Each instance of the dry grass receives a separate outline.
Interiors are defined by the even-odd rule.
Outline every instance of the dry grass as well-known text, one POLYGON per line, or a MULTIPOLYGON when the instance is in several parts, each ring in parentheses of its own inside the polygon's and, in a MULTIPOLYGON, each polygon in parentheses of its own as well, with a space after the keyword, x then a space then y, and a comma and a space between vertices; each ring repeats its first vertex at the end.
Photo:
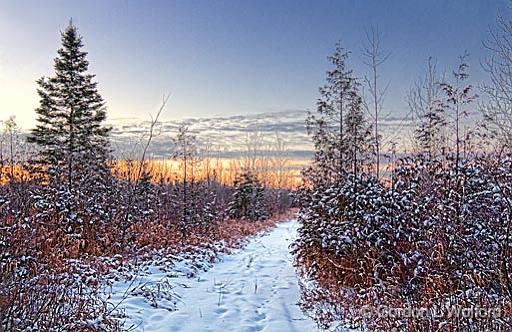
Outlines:
POLYGON ((133 231, 137 234, 136 239, 137 247, 144 251, 150 251, 156 249, 164 249, 176 253, 182 252, 184 250, 194 250, 206 246, 210 247, 219 241, 223 241, 223 250, 228 251, 233 248, 236 248, 243 244, 247 238, 268 230, 273 228, 277 223, 295 218, 296 213, 296 209, 291 209, 287 211, 262 221, 237 220, 231 219, 215 222, 207 227, 198 227, 191 229, 187 236, 182 236, 179 227, 175 225, 165 226, 165 222, 160 221, 141 223, 135 225, 133 231))

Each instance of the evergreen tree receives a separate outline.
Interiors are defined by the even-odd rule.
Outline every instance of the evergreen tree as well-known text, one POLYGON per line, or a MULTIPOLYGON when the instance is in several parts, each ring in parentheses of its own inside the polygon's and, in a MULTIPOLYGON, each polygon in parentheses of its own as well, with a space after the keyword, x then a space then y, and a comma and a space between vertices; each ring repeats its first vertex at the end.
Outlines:
POLYGON ((338 43, 334 53, 329 59, 335 68, 327 72, 327 84, 319 89, 321 96, 317 104, 317 114, 309 116, 306 123, 315 147, 315 157, 312 165, 303 170, 302 174, 304 183, 297 192, 295 197, 300 208, 298 219, 301 225, 299 229, 300 241, 305 245, 299 249, 305 252, 312 248, 317 249, 323 247, 327 232, 335 238, 343 235, 337 232, 339 223, 352 222, 347 216, 350 211, 355 209, 355 199, 364 189, 365 176, 362 172, 364 163, 372 153, 372 145, 371 128, 365 116, 357 78, 353 74, 352 70, 348 69, 346 63, 349 54, 338 43), (344 191, 349 186, 352 194, 348 197, 344 197, 344 191))
POLYGON ((446 125, 444 114, 444 109, 441 107, 432 107, 424 114, 415 130, 415 139, 422 150, 426 152, 430 159, 435 158, 435 151, 439 149, 443 150, 442 131, 446 125))
POLYGON ((61 35, 62 45, 54 62, 55 75, 51 77, 42 77, 37 81, 40 100, 40 105, 36 110, 37 116, 37 125, 28 138, 29 142, 37 144, 38 152, 32 163, 38 173, 47 176, 50 184, 57 185, 65 185, 69 190, 83 187, 91 183, 98 184, 100 178, 108 174, 107 162, 110 150, 108 142, 109 128, 103 125, 106 115, 105 103, 97 90, 97 83, 93 81, 94 75, 88 74, 87 52, 83 51, 82 37, 78 33, 77 28, 71 23, 61 35))
POLYGON ((244 172, 236 179, 234 185, 235 189, 231 200, 228 206, 228 215, 233 218, 254 220, 254 221, 263 219, 268 216, 267 208, 265 203, 264 188, 251 172, 244 172))
POLYGON ((99 225, 109 223, 115 213, 112 203, 113 190, 112 177, 107 163, 110 153, 108 138, 110 128, 103 125, 106 115, 105 103, 97 90, 97 83, 93 81, 94 76, 88 73, 87 53, 83 51, 82 37, 71 22, 61 35, 62 45, 54 62, 55 74, 51 77, 43 77, 37 81, 40 104, 36 110, 37 116, 37 125, 28 137, 28 141, 37 145, 37 152, 30 163, 32 173, 46 185, 35 190, 35 207, 40 213, 40 219, 50 223, 57 221, 66 233, 74 238, 91 237, 95 242, 97 236, 102 237, 99 225))
MULTIPOLYGON (((327 182, 338 181, 343 177, 345 172, 353 167, 354 151, 354 138, 360 136, 368 130, 361 127, 368 127, 361 110, 362 106, 362 101, 358 91, 359 84, 352 70, 348 69, 346 63, 350 54, 337 42, 334 54, 328 58, 334 67, 327 72, 326 84, 319 89, 320 97, 317 103, 317 114, 309 114, 306 123, 309 133, 312 137, 315 148, 315 159, 314 166, 305 173, 315 177, 321 174, 321 178, 327 182)), ((357 144, 358 148, 362 148, 361 144, 357 144)))
POLYGON ((188 229, 194 225, 197 214, 197 198, 195 173, 200 163, 199 156, 199 143, 195 135, 190 135, 188 127, 184 126, 180 126, 178 134, 174 141, 175 145, 175 150, 172 156, 173 159, 178 161, 181 172, 181 179, 178 185, 180 201, 180 206, 178 219, 183 240, 188 233, 188 229))
POLYGON ((355 175, 362 170, 365 161, 367 161, 372 150, 372 144, 374 144, 371 139, 371 127, 368 123, 363 112, 362 105, 362 100, 359 95, 355 95, 351 100, 348 111, 345 117, 345 124, 346 130, 345 139, 349 148, 347 159, 350 163, 349 167, 351 168, 353 174, 355 175))
POLYGON ((466 52, 460 59, 459 65, 455 71, 453 71, 454 83, 449 83, 445 82, 440 85, 445 95, 446 99, 444 105, 445 112, 450 114, 452 119, 452 126, 453 135, 448 135, 455 147, 455 152, 454 157, 456 161, 456 169, 458 175, 462 162, 466 157, 466 145, 470 137, 470 132, 466 132, 464 136, 464 120, 468 118, 469 114, 468 109, 468 105, 472 103, 476 98, 477 96, 473 94, 473 89, 472 85, 463 85, 469 77, 469 66, 466 61, 469 55, 466 52))
POLYGON ((441 86, 445 78, 439 75, 435 61, 429 57, 425 75, 412 87, 408 95, 408 103, 411 110, 417 118, 417 127, 415 128, 414 135, 415 142, 422 153, 425 153, 429 160, 435 159, 446 151, 447 117, 442 100, 442 91, 441 86))

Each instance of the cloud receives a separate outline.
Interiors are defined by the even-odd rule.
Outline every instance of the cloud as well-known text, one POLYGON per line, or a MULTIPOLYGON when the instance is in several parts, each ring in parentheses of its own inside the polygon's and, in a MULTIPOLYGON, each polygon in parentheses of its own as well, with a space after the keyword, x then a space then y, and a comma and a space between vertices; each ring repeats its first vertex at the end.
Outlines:
MULTIPOLYGON (((159 123, 156 130, 157 134, 154 138, 150 148, 150 153, 153 157, 163 158, 171 156, 173 149, 173 139, 181 126, 187 126, 190 133, 196 136, 199 142, 211 144, 212 148, 220 153, 225 157, 238 157, 244 150, 248 135, 258 132, 262 140, 260 148, 267 151, 278 137, 284 139, 290 154, 298 158, 311 158, 313 148, 310 138, 307 134, 305 124, 307 111, 298 109, 282 111, 244 115, 204 118, 191 118, 177 121, 163 121, 159 123)), ((150 121, 141 121, 131 118, 109 119, 109 124, 113 126, 112 138, 119 153, 126 153, 138 146, 135 142, 139 141, 138 147, 141 148, 140 140, 147 136, 150 125, 150 121)), ((395 134, 399 130, 409 130, 412 125, 412 120, 398 117, 391 117, 380 122, 380 126, 385 134, 395 134)))
MULTIPOLYGON (((231 151, 224 154, 234 157, 242 151, 248 135, 252 133, 259 133, 263 139, 262 149, 268 148, 279 136, 285 139, 289 150, 298 155, 304 155, 311 150, 311 144, 306 134, 304 123, 306 112, 302 110, 290 110, 280 112, 206 118, 192 118, 176 121, 164 121, 159 123, 156 130, 157 134, 153 140, 150 150, 151 155, 162 157, 172 155, 173 143, 172 138, 176 136, 179 127, 185 126, 189 127, 189 132, 197 137, 198 141, 211 144, 217 151, 231 151)), ((112 127, 112 137, 118 149, 130 150, 129 146, 133 146, 134 137, 142 137, 149 132, 150 122, 124 118, 122 119, 112 119, 108 122, 112 127)))

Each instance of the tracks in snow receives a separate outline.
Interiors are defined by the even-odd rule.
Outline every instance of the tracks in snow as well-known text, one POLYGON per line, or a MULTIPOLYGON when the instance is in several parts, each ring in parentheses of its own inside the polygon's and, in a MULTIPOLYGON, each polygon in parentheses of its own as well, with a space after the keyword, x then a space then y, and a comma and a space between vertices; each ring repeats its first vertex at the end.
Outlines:
MULTIPOLYGON (((157 272, 141 277, 146 282, 157 282, 165 279, 175 286, 174 290, 180 296, 176 303, 177 310, 173 311, 164 308, 154 307, 144 297, 130 294, 121 304, 129 317, 126 326, 137 325, 136 331, 243 331, 249 332, 264 331, 309 331, 317 331, 316 323, 304 316, 296 304, 299 299, 298 281, 292 263, 292 259, 288 247, 295 238, 297 225, 293 220, 279 225, 269 233, 253 239, 243 248, 230 255, 221 256, 222 260, 207 271, 189 279, 184 276, 166 279, 169 273, 157 272)), ((123 282, 113 286, 112 302, 120 301, 123 292, 123 282)))

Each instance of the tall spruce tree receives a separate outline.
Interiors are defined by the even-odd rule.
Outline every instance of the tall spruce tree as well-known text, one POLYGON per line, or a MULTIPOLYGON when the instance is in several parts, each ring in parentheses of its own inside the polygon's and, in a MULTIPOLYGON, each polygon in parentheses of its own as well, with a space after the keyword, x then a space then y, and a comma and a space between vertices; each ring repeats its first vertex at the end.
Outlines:
POLYGON ((319 89, 320 97, 317 102, 317 114, 310 113, 306 121, 308 132, 312 137, 315 148, 315 158, 314 165, 305 172, 306 177, 314 182, 320 180, 327 183, 339 181, 345 177, 347 171, 352 171, 361 155, 368 147, 369 126, 362 111, 362 100, 359 93, 359 82, 347 65, 349 54, 338 42, 334 52, 328 59, 334 67, 326 73, 326 84, 319 89))
POLYGON ((77 28, 70 22, 69 26, 61 33, 62 45, 54 62, 55 75, 51 77, 42 77, 37 81, 40 100, 40 105, 36 110, 37 116, 37 125, 27 140, 38 145, 38 152, 33 162, 36 171, 47 178, 51 186, 65 186, 70 190, 87 187, 91 184, 100 185, 100 180, 109 174, 107 164, 110 150, 108 142, 108 137, 110 129, 103 124, 106 117, 105 103, 97 90, 97 83, 93 81, 95 76, 88 73, 87 52, 83 51, 82 37, 78 33, 77 28))
POLYGON ((347 62, 349 54, 338 42, 334 54, 328 58, 334 67, 327 72, 326 84, 320 88, 320 97, 317 103, 317 113, 309 115, 306 124, 313 141, 315 149, 314 159, 311 165, 302 171, 303 184, 296 193, 296 200, 300 208, 298 218, 301 225, 299 231, 300 239, 310 247, 320 248, 325 245, 327 231, 331 232, 335 238, 343 235, 336 233, 336 226, 347 220, 346 213, 355 198, 364 188, 357 185, 364 178, 363 169, 364 161, 369 159, 372 149, 371 128, 364 114, 362 100, 359 89, 360 85, 352 70, 348 69, 347 62), (352 201, 348 200, 344 193, 345 189, 350 187, 352 201))

